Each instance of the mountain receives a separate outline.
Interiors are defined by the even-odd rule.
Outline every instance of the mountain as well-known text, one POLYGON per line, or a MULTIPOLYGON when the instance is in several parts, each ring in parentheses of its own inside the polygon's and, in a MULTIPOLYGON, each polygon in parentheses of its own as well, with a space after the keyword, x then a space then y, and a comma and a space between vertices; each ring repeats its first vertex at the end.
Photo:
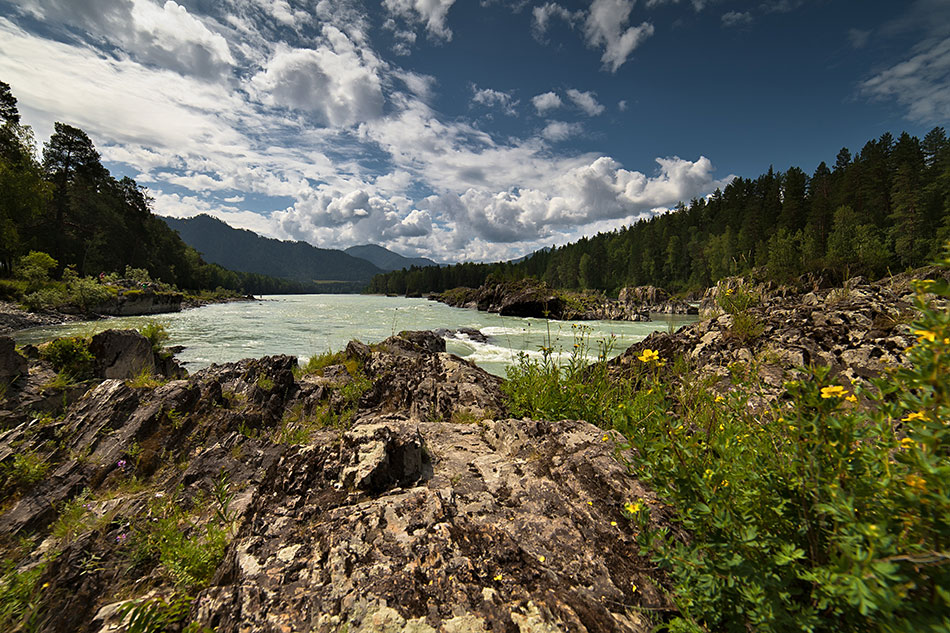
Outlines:
POLYGON ((384 271, 390 271, 399 270, 413 266, 422 267, 439 265, 434 261, 424 257, 408 258, 378 245, 368 244, 349 247, 344 252, 368 261, 384 271))
POLYGON ((215 218, 203 214, 189 219, 163 218, 172 229, 176 230, 184 241, 202 254, 205 259, 233 270, 263 274, 306 282, 317 281, 336 290, 357 291, 375 275, 384 271, 363 258, 358 258, 339 250, 321 249, 304 242, 284 241, 263 237, 249 230, 237 229, 215 218))

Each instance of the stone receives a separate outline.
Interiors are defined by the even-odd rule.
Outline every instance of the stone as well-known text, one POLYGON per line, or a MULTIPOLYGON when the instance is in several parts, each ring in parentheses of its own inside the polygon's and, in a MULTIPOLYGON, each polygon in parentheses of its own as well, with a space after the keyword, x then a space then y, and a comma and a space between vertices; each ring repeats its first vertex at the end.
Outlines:
POLYGON ((126 379, 134 377, 143 371, 154 373, 155 369, 152 346, 149 340, 142 334, 133 330, 119 330, 109 329, 92 336, 89 348, 96 360, 95 367, 96 375, 103 378, 113 378, 126 379))
POLYGON ((18 378, 28 373, 28 360, 17 352, 14 340, 10 337, 0 336, 0 386, 10 384, 18 378))

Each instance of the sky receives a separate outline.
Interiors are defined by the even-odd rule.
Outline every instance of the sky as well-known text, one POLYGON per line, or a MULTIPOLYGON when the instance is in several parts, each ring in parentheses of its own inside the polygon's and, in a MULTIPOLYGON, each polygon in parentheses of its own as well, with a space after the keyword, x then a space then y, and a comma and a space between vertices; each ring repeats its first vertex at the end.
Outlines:
POLYGON ((766 2, 719 0, 167 0, 0 0, 0 80, 9 83, 40 150, 57 120, 86 130, 115 177, 130 176, 147 188, 159 215, 183 217, 204 213, 270 237, 305 241, 328 249, 375 242, 407 256, 425 256, 443 262, 504 260, 626 225, 724 187, 731 179, 799 166, 810 174, 822 160, 832 165, 841 146, 856 151, 885 132, 918 135, 950 121, 950 0, 774 0, 766 2))

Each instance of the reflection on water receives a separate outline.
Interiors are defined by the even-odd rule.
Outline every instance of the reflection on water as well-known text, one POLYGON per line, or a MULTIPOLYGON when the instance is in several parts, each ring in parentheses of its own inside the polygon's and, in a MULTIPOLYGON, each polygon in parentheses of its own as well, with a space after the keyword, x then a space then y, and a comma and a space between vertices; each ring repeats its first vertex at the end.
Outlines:
MULTIPOLYGON (((343 348, 353 338, 370 344, 403 330, 475 328, 490 338, 484 344, 463 338, 447 340, 447 351, 471 360, 492 373, 503 375, 505 366, 516 360, 518 353, 538 354, 542 344, 570 352, 579 329, 572 323, 529 318, 509 317, 451 307, 427 300, 357 295, 281 295, 266 297, 264 301, 217 304, 170 314, 147 317, 126 317, 24 330, 13 334, 18 343, 38 343, 59 336, 81 334, 86 336, 108 328, 138 328, 151 320, 163 323, 171 336, 168 344, 186 347, 178 356, 191 373, 211 364, 276 354, 289 354, 305 359, 314 354, 343 348)), ((596 354, 599 340, 611 341, 613 355, 656 330, 669 330, 694 321, 696 317, 655 315, 655 322, 578 321, 590 338, 591 353, 596 354)))

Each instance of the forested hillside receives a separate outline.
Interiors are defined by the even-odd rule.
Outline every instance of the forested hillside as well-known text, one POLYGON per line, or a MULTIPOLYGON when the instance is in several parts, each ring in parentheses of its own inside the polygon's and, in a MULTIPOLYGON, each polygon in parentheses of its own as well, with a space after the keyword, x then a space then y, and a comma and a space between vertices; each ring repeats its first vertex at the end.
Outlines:
POLYGON ((20 257, 34 250, 50 254, 58 264, 58 272, 71 265, 80 276, 124 271, 127 266, 147 270, 152 278, 185 289, 213 289, 217 287, 256 293, 312 291, 312 286, 253 274, 237 273, 206 262, 158 217, 152 214, 146 191, 130 178, 115 179, 101 163, 99 154, 87 134, 80 129, 57 121, 54 132, 38 157, 31 129, 21 124, 16 99, 7 84, 0 82, 0 276, 10 276, 20 257))
POLYGON ((203 214, 189 219, 164 218, 165 222, 179 234, 185 242, 197 250, 208 260, 233 270, 257 273, 314 284, 325 291, 343 291, 358 292, 363 289, 372 277, 384 270, 366 260, 339 250, 317 248, 305 242, 285 241, 264 237, 245 229, 234 228, 218 219, 203 214))
POLYGON ((779 281, 816 270, 838 278, 858 274, 875 277, 928 263, 950 235, 950 145, 943 127, 936 127, 921 140, 904 132, 895 140, 889 132, 869 142, 854 157, 846 147, 839 152, 831 168, 823 161, 810 176, 797 166, 783 172, 769 171, 754 179, 738 178, 709 197, 610 233, 602 233, 559 248, 538 252, 517 263, 471 264, 393 272, 373 278, 371 292, 405 293, 443 291, 457 286, 480 286, 491 274, 494 279, 540 278, 555 287, 616 292, 622 287, 651 284, 676 292, 706 288, 720 278, 761 267, 768 277, 779 281))

